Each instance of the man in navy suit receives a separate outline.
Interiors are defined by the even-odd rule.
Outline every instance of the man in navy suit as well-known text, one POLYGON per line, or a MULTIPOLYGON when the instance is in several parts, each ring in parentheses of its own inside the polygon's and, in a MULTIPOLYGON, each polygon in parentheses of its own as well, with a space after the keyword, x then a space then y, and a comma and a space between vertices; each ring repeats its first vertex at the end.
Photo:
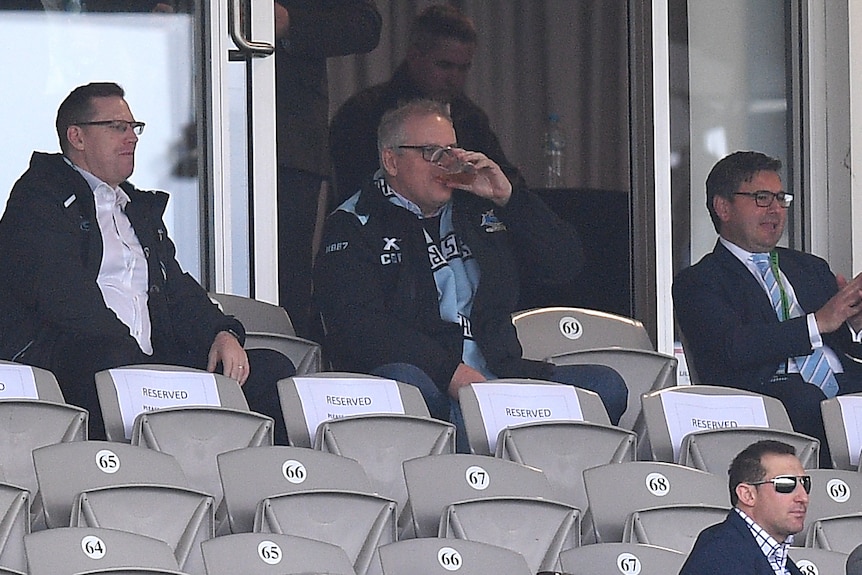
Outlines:
POLYGON ((811 477, 806 475, 793 447, 787 444, 772 440, 763 440, 749 446, 735 457, 729 469, 729 490, 733 507, 724 522, 709 527, 701 532, 679 575, 802 575, 788 554, 794 535, 803 529, 811 486, 811 477))
POLYGON ((783 401, 795 430, 821 440, 821 465, 830 465, 819 402, 831 396, 862 391, 862 345, 859 337, 862 326, 862 274, 849 281, 832 273, 826 261, 809 254, 776 247, 784 230, 793 195, 784 191, 779 173, 782 162, 758 152, 735 152, 716 163, 706 180, 707 206, 719 237, 713 252, 694 265, 679 272, 672 288, 677 321, 686 340, 686 352, 701 383, 734 387, 773 396, 783 401), (820 383, 803 368, 808 356, 823 358, 819 365, 826 377, 820 383), (767 271, 757 268, 757 257, 765 259, 773 283, 768 287, 767 271))

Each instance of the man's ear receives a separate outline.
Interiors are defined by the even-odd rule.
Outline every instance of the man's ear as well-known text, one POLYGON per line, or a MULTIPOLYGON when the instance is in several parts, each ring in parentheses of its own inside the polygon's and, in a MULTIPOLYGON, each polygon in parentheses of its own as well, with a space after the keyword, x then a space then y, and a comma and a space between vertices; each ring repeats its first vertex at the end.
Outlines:
POLYGON ((731 204, 732 200, 716 194, 713 199, 713 208, 720 221, 724 222, 728 220, 730 216, 731 204))
POLYGON ((83 137, 83 132, 80 126, 72 125, 67 127, 66 136, 67 140, 71 146, 77 150, 83 150, 84 146, 83 137))
POLYGON ((735 490, 740 503, 747 507, 753 507, 756 501, 757 493, 756 486, 745 483, 741 483, 736 486, 735 490))
POLYGON ((381 158, 382 167, 388 176, 396 176, 398 171, 397 164, 397 158, 398 154, 391 148, 386 148, 382 151, 381 158))

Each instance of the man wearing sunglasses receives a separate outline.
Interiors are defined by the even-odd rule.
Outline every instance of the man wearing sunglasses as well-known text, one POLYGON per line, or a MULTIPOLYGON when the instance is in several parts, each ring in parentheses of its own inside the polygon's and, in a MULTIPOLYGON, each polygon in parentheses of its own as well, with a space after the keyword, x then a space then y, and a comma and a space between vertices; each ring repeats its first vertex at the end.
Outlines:
POLYGON ((716 163, 706 181, 706 204, 719 237, 713 251, 694 265, 679 272, 674 281, 673 294, 676 316, 687 346, 685 350, 701 383, 739 388, 776 397, 783 402, 795 430, 821 440, 821 466, 832 466, 820 411, 820 402, 828 397, 862 391, 862 346, 859 342, 862 325, 862 274, 849 281, 834 275, 825 261, 815 256, 777 246, 784 231, 793 196, 783 188, 779 172, 782 162, 758 152, 735 152, 716 163))
POLYGON ((679 575, 802 575, 788 554, 794 535, 802 531, 808 506, 811 478, 806 475, 793 446, 773 440, 763 440, 750 445, 736 456, 729 469, 729 487, 732 509, 724 522, 707 528, 701 532, 679 575))
POLYGON ((205 289, 181 269, 162 218, 169 197, 163 192, 138 190, 127 181, 135 167, 135 150, 145 125, 133 116, 121 87, 113 83, 93 83, 74 89, 60 105, 55 123, 62 154, 33 153, 29 168, 13 186, 0 226, 0 358, 48 369, 56 376, 67 402, 89 410, 89 439, 105 438, 94 380, 95 372, 126 365, 148 363, 178 365, 220 372, 242 384, 250 407, 275 419, 278 439, 287 442, 275 382, 296 372, 289 359, 271 350, 243 350, 244 331, 241 322, 222 313, 210 300, 205 289))

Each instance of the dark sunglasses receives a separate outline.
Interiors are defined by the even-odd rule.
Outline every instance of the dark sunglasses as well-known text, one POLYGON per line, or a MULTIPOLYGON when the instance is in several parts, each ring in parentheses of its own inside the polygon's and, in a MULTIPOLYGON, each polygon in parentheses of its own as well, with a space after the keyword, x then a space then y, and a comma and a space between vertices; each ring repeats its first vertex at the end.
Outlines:
POLYGON ((777 493, 790 494, 795 490, 798 482, 801 484, 806 493, 810 493, 811 487, 811 477, 808 475, 797 476, 787 475, 781 475, 768 480, 753 482, 747 482, 751 485, 760 485, 768 483, 772 483, 777 493))

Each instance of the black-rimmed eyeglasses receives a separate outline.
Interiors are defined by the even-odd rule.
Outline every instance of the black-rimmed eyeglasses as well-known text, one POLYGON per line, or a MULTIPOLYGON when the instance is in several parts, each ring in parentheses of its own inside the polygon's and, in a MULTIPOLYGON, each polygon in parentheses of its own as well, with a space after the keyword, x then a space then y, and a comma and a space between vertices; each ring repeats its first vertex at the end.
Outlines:
POLYGON ((770 206, 774 200, 777 200, 780 207, 787 208, 791 205, 794 195, 786 192, 773 192, 765 190, 750 192, 735 192, 734 195, 740 195, 754 198, 756 206, 765 208, 770 206))
POLYGON ((439 163, 441 160, 444 154, 450 153, 454 146, 424 145, 400 145, 396 148, 403 149, 412 149, 421 151, 422 158, 426 161, 433 163, 439 163))
POLYGON ((792 493, 796 488, 797 482, 801 484, 806 493, 810 493, 811 487, 811 477, 808 475, 795 476, 791 475, 780 475, 768 480, 753 482, 746 482, 752 485, 760 485, 768 483, 772 483, 777 493, 786 494, 792 493))
POLYGON ((102 121, 79 122, 74 123, 73 125, 86 126, 88 125, 103 126, 107 127, 119 133, 125 133, 130 127, 136 135, 141 135, 144 130, 145 123, 141 122, 135 122, 123 120, 100 120, 102 121))

